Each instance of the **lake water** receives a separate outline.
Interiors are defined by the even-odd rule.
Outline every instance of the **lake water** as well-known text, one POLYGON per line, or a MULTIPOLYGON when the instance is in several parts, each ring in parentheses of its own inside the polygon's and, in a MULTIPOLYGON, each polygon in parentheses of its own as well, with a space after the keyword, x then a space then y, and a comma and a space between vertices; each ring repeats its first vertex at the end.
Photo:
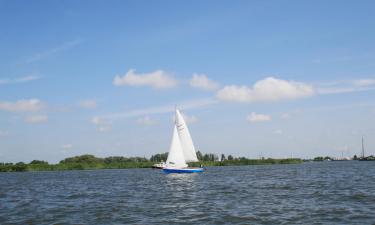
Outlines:
POLYGON ((0 224, 200 224, 375 224, 375 162, 354 162, 331 162, 307 163, 296 165, 277 165, 222 167, 211 167, 201 174, 176 174, 164 175, 161 170, 141 169, 75 171, 8 173, 0 173, 0 224))

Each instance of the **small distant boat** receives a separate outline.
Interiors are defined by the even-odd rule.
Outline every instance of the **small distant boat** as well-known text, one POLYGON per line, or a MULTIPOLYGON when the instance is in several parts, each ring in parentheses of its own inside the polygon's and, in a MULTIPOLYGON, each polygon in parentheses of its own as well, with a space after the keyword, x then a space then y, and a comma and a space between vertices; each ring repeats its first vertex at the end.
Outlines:
POLYGON ((178 109, 176 109, 175 114, 175 121, 172 139, 168 156, 166 163, 166 166, 162 169, 166 173, 194 173, 203 172, 205 168, 199 167, 188 167, 187 162, 198 162, 198 160, 192 139, 185 121, 178 109))
POLYGON ((360 156, 359 161, 375 161, 375 156, 371 155, 366 157, 365 154, 364 138, 362 135, 362 145, 361 158, 360 156))
POLYGON ((157 169, 162 169, 166 167, 166 163, 164 162, 159 162, 161 163, 157 163, 152 166, 152 168, 157 169))

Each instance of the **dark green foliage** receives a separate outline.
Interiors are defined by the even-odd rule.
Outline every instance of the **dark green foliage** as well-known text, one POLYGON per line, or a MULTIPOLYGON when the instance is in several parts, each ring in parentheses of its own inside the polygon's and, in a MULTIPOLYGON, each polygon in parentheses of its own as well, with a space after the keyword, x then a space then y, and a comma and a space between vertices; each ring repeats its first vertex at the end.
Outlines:
POLYGON ((199 161, 202 161, 203 160, 203 156, 201 152, 199 151, 197 151, 197 157, 199 161))
POLYGON ((205 161, 201 162, 189 163, 189 166, 193 166, 197 167, 201 165, 206 166, 231 166, 250 165, 257 165, 278 164, 296 164, 304 162, 302 160, 297 158, 279 159, 270 159, 272 158, 264 159, 250 159, 243 157, 239 157, 241 158, 237 158, 230 160, 228 159, 224 161, 205 161))
POLYGON ((215 154, 204 154, 203 157, 203 161, 218 161, 218 156, 215 154))
POLYGON ((225 161, 226 159, 224 154, 221 154, 221 160, 219 161, 225 161))
POLYGON ((43 164, 47 164, 48 166, 48 162, 40 160, 34 160, 29 163, 31 164, 40 164, 38 165, 43 164))
POLYGON ((203 154, 199 151, 197 151, 197 157, 199 161, 218 161, 219 157, 215 154, 210 154, 212 153, 207 154, 203 154))
POLYGON ((60 163, 103 163, 104 161, 102 158, 98 158, 92 155, 86 154, 84 155, 78 156, 67 158, 63 160, 60 161, 60 163))
POLYGON ((20 172, 27 171, 27 164, 26 164, 22 162, 19 162, 15 164, 11 163, 0 163, 0 172, 20 172))
POLYGON ((322 161, 327 160, 325 161, 329 160, 332 160, 332 158, 327 156, 325 157, 318 156, 320 157, 316 157, 312 160, 315 161, 322 161))
POLYGON ((168 156, 168 152, 165 153, 152 155, 150 159, 150 161, 155 162, 159 162, 164 161, 164 162, 166 161, 168 156))

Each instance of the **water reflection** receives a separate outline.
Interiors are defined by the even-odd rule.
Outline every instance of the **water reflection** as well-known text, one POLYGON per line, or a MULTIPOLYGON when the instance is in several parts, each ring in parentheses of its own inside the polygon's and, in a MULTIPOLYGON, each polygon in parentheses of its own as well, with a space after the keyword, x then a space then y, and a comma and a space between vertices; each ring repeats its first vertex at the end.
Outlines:
POLYGON ((166 204, 163 207, 163 209, 171 213, 175 213, 181 210, 185 211, 185 216, 188 215, 191 217, 200 213, 197 206, 202 203, 199 197, 199 179, 202 174, 169 174, 165 176, 165 190, 169 195, 166 200, 166 204))
POLYGON ((174 192, 189 191, 193 191, 196 187, 197 179, 200 174, 172 174, 174 173, 165 175, 165 181, 166 187, 169 191, 174 192))

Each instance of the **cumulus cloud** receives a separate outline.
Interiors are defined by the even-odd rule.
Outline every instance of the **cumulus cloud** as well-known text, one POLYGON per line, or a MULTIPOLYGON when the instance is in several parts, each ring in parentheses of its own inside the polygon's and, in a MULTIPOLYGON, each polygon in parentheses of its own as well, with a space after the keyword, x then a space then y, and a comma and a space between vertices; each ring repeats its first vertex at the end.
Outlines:
POLYGON ((12 102, 0 101, 0 110, 2 110, 10 112, 34 112, 39 111, 43 108, 45 104, 38 99, 23 99, 15 102, 12 102))
POLYGON ((23 83, 36 80, 40 79, 40 77, 39 76, 29 75, 30 76, 26 76, 12 79, 0 79, 0 84, 10 84, 19 83, 23 83))
POLYGON ((32 115, 25 117, 25 122, 30 123, 44 123, 48 121, 48 116, 44 115, 32 115))
POLYGON ((157 124, 157 121, 148 116, 144 116, 144 117, 137 119, 137 121, 135 121, 139 124, 144 125, 153 125, 157 124))
POLYGON ((270 115, 262 114, 258 114, 254 112, 253 112, 247 116, 246 119, 249 122, 263 122, 270 121, 272 119, 270 115))
POLYGON ((114 86, 126 86, 124 85, 133 86, 148 86, 152 87, 156 89, 162 89, 175 87, 177 84, 177 80, 176 80, 168 73, 164 71, 160 70, 148 73, 136 73, 135 70, 131 69, 124 76, 116 75, 113 81, 114 86))
POLYGON ((102 132, 107 132, 111 130, 112 129, 112 125, 111 121, 108 120, 97 116, 96 116, 91 119, 91 123, 92 123, 96 126, 97 130, 97 131, 102 132))
POLYGON ((234 85, 226 86, 217 92, 217 99, 224 101, 247 102, 256 102, 277 101, 284 100, 301 98, 311 96, 315 94, 314 88, 310 85, 301 82, 289 81, 278 79, 273 77, 269 77, 262 80, 256 82, 252 87, 244 86, 238 86, 234 85))
POLYGON ((80 107, 88 109, 92 109, 96 108, 97 104, 98 103, 94 100, 84 100, 79 103, 80 107))
POLYGON ((219 84, 218 83, 214 81, 209 79, 205 74, 193 74, 193 76, 190 80, 189 83, 192 87, 201 89, 206 90, 216 90, 219 88, 219 84))

